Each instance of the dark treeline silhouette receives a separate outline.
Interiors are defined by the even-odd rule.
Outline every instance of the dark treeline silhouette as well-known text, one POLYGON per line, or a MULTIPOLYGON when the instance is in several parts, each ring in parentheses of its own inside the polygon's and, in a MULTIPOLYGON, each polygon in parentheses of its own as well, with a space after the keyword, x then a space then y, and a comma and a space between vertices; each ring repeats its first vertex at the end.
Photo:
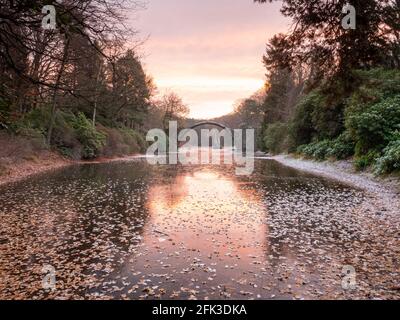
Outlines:
MULTIPOLYGON (((321 160, 328 158, 343 159, 354 156, 356 166, 361 169, 371 166, 381 173, 396 170, 400 167, 400 0, 351 0, 329 1, 283 0, 281 10, 283 15, 292 19, 292 26, 287 33, 276 35, 269 40, 263 61, 266 68, 269 88, 263 106, 264 117, 263 126, 264 148, 271 153, 296 152, 321 160), (355 8, 356 29, 344 28, 341 21, 350 13, 342 10, 348 4, 355 8)), ((274 1, 254 0, 261 3, 274 1)))
MULTIPOLYGON (((22 150, 55 149, 72 158, 90 158, 139 152, 145 149, 144 133, 151 128, 166 128, 169 120, 183 120, 189 109, 175 93, 168 93, 156 101, 154 95, 156 88, 142 66, 139 52, 140 42, 128 25, 127 14, 143 8, 143 2, 128 0, 113 0, 19 1, 1 0, 0 5, 0 137, 3 146, 0 157, 18 154, 22 150), (42 10, 45 5, 55 5, 57 30, 47 30, 42 27, 43 14, 42 10)), ((263 61, 266 68, 267 82, 264 90, 238 103, 233 113, 214 120, 233 128, 254 128, 258 130, 258 145, 271 153, 298 152, 318 159, 355 157, 357 167, 361 169, 372 165, 380 172, 390 172, 400 167, 400 70, 400 0, 349 0, 329 1, 283 0, 281 11, 283 15, 292 19, 292 26, 286 33, 273 36, 268 42, 263 61), (346 29, 342 27, 343 7, 347 4, 354 6, 356 13, 356 29, 346 29)), ((273 1, 255 0, 260 3, 273 1)))
MULTIPOLYGON (((159 101, 155 101, 153 96, 156 89, 151 79, 145 72, 141 64, 139 50, 141 43, 133 29, 128 26, 127 15, 145 8, 141 1, 125 0, 66 0, 61 2, 51 1, 22 1, 0 1, 0 81, 0 133, 5 145, 11 136, 14 144, 20 145, 18 149, 32 149, 51 148, 59 150, 65 155, 75 158, 94 158, 100 155, 116 155, 142 151, 145 147, 144 134, 149 127, 162 127, 165 119, 179 118, 182 112, 181 101, 172 93, 168 94, 159 101), (46 13, 41 12, 45 5, 53 5, 56 10, 56 29, 46 29, 41 26, 46 13)), ((11 145, 5 149, 13 153, 15 146, 11 145)), ((5 150, 4 156, 10 156, 5 150)))

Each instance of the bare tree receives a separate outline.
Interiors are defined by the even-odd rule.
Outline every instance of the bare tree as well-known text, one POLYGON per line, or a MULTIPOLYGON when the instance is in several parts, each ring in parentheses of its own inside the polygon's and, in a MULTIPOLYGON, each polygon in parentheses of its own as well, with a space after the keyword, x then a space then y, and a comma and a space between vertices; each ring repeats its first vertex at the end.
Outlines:
POLYGON ((189 114, 189 108, 176 93, 172 92, 167 92, 169 93, 164 94, 161 99, 157 103, 158 107, 163 113, 163 125, 165 130, 167 130, 169 121, 180 121, 189 114))

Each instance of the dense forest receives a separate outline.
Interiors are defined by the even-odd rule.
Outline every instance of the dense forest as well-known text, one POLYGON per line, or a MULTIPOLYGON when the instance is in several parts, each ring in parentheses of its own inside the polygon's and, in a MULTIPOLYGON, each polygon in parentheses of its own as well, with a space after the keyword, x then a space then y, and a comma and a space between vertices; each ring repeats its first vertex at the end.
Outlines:
MULTIPOLYGON (((23 1, 0 1, 0 137, 1 143, 0 158, 27 157, 43 150, 54 150, 72 159, 86 159, 143 152, 146 148, 145 133, 152 128, 167 128, 168 120, 185 118, 189 110, 180 97, 171 91, 160 98, 150 76, 145 73, 140 57, 141 42, 136 32, 127 26, 128 14, 143 7, 143 2, 128 0, 109 0, 23 1), (56 7, 56 29, 43 28, 43 7, 50 4, 56 7)), ((263 60, 267 77, 265 88, 248 98, 238 102, 233 113, 214 120, 220 121, 233 128, 256 128, 258 137, 257 146, 270 153, 296 153, 320 160, 353 158, 358 169, 372 168, 379 173, 391 172, 400 168, 400 0, 349 0, 329 1, 283 0, 281 10, 283 15, 292 19, 292 26, 287 33, 276 35, 269 40, 263 60), (356 10, 356 28, 343 28, 341 21, 345 15, 342 8, 349 2, 356 10)), ((273 0, 253 0, 260 5, 273 0)))
MULTIPOLYGON (((157 90, 150 76, 146 74, 140 59, 140 48, 142 44, 136 32, 127 26, 128 15, 144 7, 140 1, 116 0, 68 0, 60 2, 44 1, 0 1, 0 135, 1 145, 0 158, 15 158, 32 157, 44 150, 53 150, 73 159, 91 159, 101 156, 115 156, 142 152, 146 149, 145 134, 148 129, 161 126, 170 119, 180 119, 188 110, 180 98, 171 92, 160 98, 155 98, 157 90), (42 12, 43 7, 50 4, 56 8, 55 29, 43 27, 46 11, 42 12)), ((52 23, 51 18, 45 23, 52 23)))
MULTIPOLYGON (((400 169, 400 1, 394 0, 307 1, 303 0, 295 1, 283 0, 281 10, 282 14, 292 19, 293 25, 289 32, 275 35, 268 43, 263 61, 267 71, 267 94, 262 107, 263 116, 262 135, 264 149, 271 153, 297 153, 320 160, 329 159, 345 159, 353 157, 356 167, 361 170, 370 167, 377 173, 387 173, 400 169), (341 21, 345 18, 347 12, 342 9, 348 3, 356 8, 356 28, 343 28, 341 21)), ((263 3, 272 1, 254 0, 263 3)))

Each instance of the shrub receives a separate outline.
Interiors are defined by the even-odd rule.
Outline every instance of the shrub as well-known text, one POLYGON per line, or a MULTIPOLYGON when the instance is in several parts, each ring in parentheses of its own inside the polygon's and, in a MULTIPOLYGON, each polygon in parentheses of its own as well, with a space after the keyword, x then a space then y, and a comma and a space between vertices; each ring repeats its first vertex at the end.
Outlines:
POLYGON ((321 161, 325 160, 327 158, 331 151, 332 145, 332 141, 328 140, 324 140, 322 141, 316 142, 306 145, 301 146, 298 148, 298 152, 308 157, 321 161))
POLYGON ((76 118, 74 114, 69 112, 59 111, 57 114, 53 132, 52 137, 51 144, 65 156, 75 159, 81 159, 83 155, 83 147, 81 143, 78 138, 78 134, 74 128, 76 118))
POLYGON ((19 135, 29 140, 31 143, 34 150, 43 150, 47 149, 46 140, 45 142, 45 137, 42 132, 36 129, 28 128, 22 128, 19 135))
POLYGON ((289 140, 289 129, 287 124, 281 123, 275 123, 268 126, 265 131, 264 138, 264 142, 266 150, 274 154, 280 153, 288 151, 289 143, 288 138, 289 140))
POLYGON ((396 171, 400 169, 400 132, 396 132, 394 136, 394 140, 390 142, 388 146, 384 149, 382 157, 377 160, 376 167, 376 172, 379 174, 390 173, 396 171))
POLYGON ((7 132, 0 131, 0 146, 1 144, 0 153, 0 159, 18 159, 31 158, 44 149, 43 144, 36 144, 35 140, 31 138, 22 136, 7 132))
POLYGON ((309 144, 298 147, 297 152, 311 158, 321 161, 331 157, 339 160, 346 159, 354 154, 354 144, 346 133, 344 133, 334 140, 324 139, 326 140, 318 141, 309 144))
MULTIPOLYGON (((51 142, 51 145, 63 155, 70 158, 77 159, 81 159, 83 147, 78 139, 74 126, 77 117, 70 111, 58 110, 56 115, 55 120, 51 142)), ((15 124, 17 134, 20 134, 22 130, 31 129, 38 131, 44 136, 46 136, 51 115, 50 108, 41 108, 30 111, 25 117, 15 124)))
POLYGON ((83 113, 79 113, 75 118, 73 123, 73 127, 77 136, 78 141, 82 144, 82 159, 91 159, 96 158, 100 154, 101 150, 105 144, 106 140, 106 136, 102 133, 98 132, 91 122, 87 119, 83 113))
POLYGON ((106 142, 102 150, 102 154, 106 156, 118 155, 121 156, 130 154, 135 153, 139 153, 145 150, 146 146, 146 142, 142 136, 134 130, 125 128, 110 128, 99 125, 99 131, 103 133, 106 137, 106 142))
POLYGON ((374 150, 371 150, 373 151, 369 151, 367 154, 360 156, 358 156, 355 160, 354 164, 356 168, 358 171, 362 171, 375 164, 377 160, 380 156, 380 153, 374 150))
POLYGON ((128 146, 123 143, 123 139, 118 129, 105 127, 98 125, 98 130, 103 133, 106 137, 106 141, 105 145, 102 150, 102 154, 105 156, 109 157, 115 155, 121 156, 128 153, 128 151, 129 153, 128 146))
POLYGON ((130 150, 130 154, 131 153, 137 152, 136 153, 145 151, 147 144, 143 136, 133 129, 123 128, 119 130, 121 130, 122 134, 123 132, 124 142, 131 146, 130 150))
POLYGON ((292 137, 296 146, 310 143, 313 139, 322 140, 335 138, 343 132, 344 124, 344 115, 346 96, 343 86, 339 83, 325 82, 317 88, 312 91, 305 96, 296 107, 295 113, 292 122, 292 137))
POLYGON ((24 115, 25 116, 16 121, 14 121, 10 129, 14 132, 12 133, 21 134, 22 130, 32 129, 37 131, 44 135, 47 133, 48 126, 50 119, 50 109, 45 107, 41 108, 35 109, 24 115))
POLYGON ((362 108, 379 102, 387 98, 392 97, 400 92, 400 71, 393 69, 388 70, 379 68, 369 70, 357 70, 353 72, 358 83, 358 87, 353 92, 349 102, 349 106, 358 106, 362 108))
MULTIPOLYGON (((92 159, 102 155, 110 156, 119 155, 124 155, 141 152, 145 150, 147 144, 143 136, 134 130, 126 128, 109 128, 99 124, 97 128, 93 127, 92 123, 83 113, 75 114, 72 111, 60 109, 56 115, 51 142, 51 146, 58 150, 64 156, 75 159, 92 159)), ((45 139, 48 129, 48 125, 50 121, 50 108, 42 108, 33 110, 17 121, 14 121, 10 129, 13 135, 23 138, 27 141, 26 150, 46 148, 45 139)))
POLYGON ((371 150, 382 151, 389 142, 394 131, 400 128, 400 95, 395 95, 397 96, 387 98, 362 110, 357 109, 353 114, 354 110, 349 110, 346 125, 352 137, 357 144, 356 151, 356 155, 360 156, 366 154, 371 150))
POLYGON ((349 132, 345 132, 339 136, 336 140, 334 140, 330 146, 330 150, 328 152, 327 156, 336 158, 338 160, 343 160, 348 158, 354 155, 355 144, 348 133, 349 132))
POLYGON ((312 117, 312 123, 314 128, 316 132, 315 136, 319 139, 331 139, 338 136, 343 130, 344 124, 344 114, 343 116, 344 105, 337 101, 330 101, 326 100, 321 102, 322 104, 317 107, 313 110, 312 117))
POLYGON ((323 140, 323 141, 316 143, 315 146, 313 156, 316 159, 320 161, 325 160, 330 152, 332 143, 330 140, 323 140))
POLYGON ((290 127, 290 135, 292 140, 296 146, 306 145, 311 142, 316 133, 312 120, 312 115, 314 110, 321 101, 320 95, 316 92, 312 92, 303 98, 297 106, 290 127))

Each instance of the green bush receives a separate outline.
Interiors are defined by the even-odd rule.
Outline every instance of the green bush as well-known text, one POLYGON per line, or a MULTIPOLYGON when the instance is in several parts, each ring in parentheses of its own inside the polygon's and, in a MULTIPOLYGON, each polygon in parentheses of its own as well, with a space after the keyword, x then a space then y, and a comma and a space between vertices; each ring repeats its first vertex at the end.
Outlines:
POLYGON ((52 136, 51 145, 56 148, 65 156, 75 159, 83 159, 83 147, 81 143, 78 138, 78 134, 75 129, 74 126, 76 120, 76 116, 71 112, 67 112, 60 110, 57 113, 52 136))
POLYGON ((380 153, 374 150, 371 151, 370 150, 367 154, 360 156, 356 157, 354 164, 356 168, 358 171, 362 171, 375 164, 377 160, 380 156, 380 153))
MULTIPOLYGON (((57 110, 51 142, 51 146, 58 150, 63 155, 75 159, 82 159, 83 147, 81 143, 78 139, 78 135, 74 127, 76 120, 76 115, 69 111, 57 110)), ((49 107, 32 110, 19 121, 14 124, 14 130, 17 134, 21 134, 25 130, 35 130, 40 133, 45 137, 48 131, 48 127, 50 122, 51 112, 49 107)))
POLYGON ((316 92, 312 92, 304 97, 296 107, 295 113, 290 125, 290 135, 293 142, 296 146, 306 145, 306 144, 310 143, 316 134, 316 131, 313 125, 312 116, 313 113, 318 104, 321 103, 321 96, 316 92))
POLYGON ((335 138, 343 132, 344 124, 344 115, 346 96, 341 85, 326 82, 303 97, 299 104, 296 107, 291 126, 292 138, 296 146, 307 144, 316 139, 318 141, 335 138))
POLYGON ((303 145, 297 148, 297 152, 311 158, 321 161, 325 160, 328 158, 334 158, 338 160, 342 160, 348 158, 354 154, 354 143, 346 133, 344 133, 334 140, 325 139, 321 141, 317 141, 306 145, 303 145))
POLYGON ((274 154, 280 153, 288 151, 289 143, 289 128, 287 124, 281 123, 275 123, 268 126, 265 131, 264 137, 264 141, 265 147, 267 152, 270 152, 274 154))
MULTIPOLYGON (((333 81, 325 81, 304 96, 294 109, 294 114, 289 123, 289 138, 286 142, 290 141, 289 152, 298 152, 308 157, 320 160, 331 158, 340 160, 355 156, 355 165, 357 169, 362 170, 375 165, 377 172, 383 173, 398 170, 400 119, 400 70, 370 69, 352 71, 352 83, 345 83, 337 79, 333 81)), ((282 152, 283 123, 268 124, 264 137, 264 143, 269 152, 282 152)))
POLYGON ((340 95, 337 98, 338 101, 331 101, 331 97, 326 97, 325 99, 321 99, 321 104, 314 108, 312 115, 312 123, 316 133, 315 135, 319 140, 332 139, 338 136, 343 131, 344 125, 344 112, 345 106, 340 102, 340 95))
MULTIPOLYGON (((56 149, 64 156, 75 159, 92 159, 102 155, 111 157, 117 155, 121 156, 145 151, 147 144, 143 135, 134 130, 127 128, 114 128, 106 127, 100 124, 95 128, 90 120, 82 113, 75 114, 70 110, 58 109, 56 115, 51 142, 51 146, 56 149)), ((48 126, 50 122, 50 107, 44 107, 42 108, 33 110, 25 115, 17 121, 14 121, 9 129, 15 135, 26 139, 34 150, 46 148, 45 138, 48 131, 48 126)))
POLYGON ((145 151, 147 145, 145 140, 143 136, 133 129, 123 128, 119 130, 122 132, 124 138, 124 142, 130 146, 130 153, 132 153, 136 152, 136 153, 145 151))
POLYGON ((28 139, 31 143, 34 150, 42 150, 47 149, 46 141, 45 136, 40 130, 29 128, 24 128, 22 129, 21 129, 19 134, 20 136, 28 139))
POLYGON ((354 141, 356 141, 356 155, 359 156, 367 154, 371 150, 382 151, 389 142, 394 131, 400 128, 400 95, 395 95, 397 96, 387 98, 362 110, 358 109, 353 113, 354 109, 348 111, 346 125, 354 141))
POLYGON ((343 160, 348 158, 354 155, 355 144, 348 133, 349 132, 345 132, 342 134, 336 139, 331 143, 330 148, 327 155, 328 157, 332 157, 338 160, 343 160))
POLYGON ((387 98, 392 97, 400 92, 400 71, 395 69, 388 70, 379 68, 369 70, 359 70, 353 71, 353 73, 357 82, 357 86, 352 94, 348 104, 350 106, 357 106, 362 109, 367 106, 377 103, 387 98))
POLYGON ((396 132, 394 136, 394 140, 390 142, 388 146, 384 149, 382 157, 378 158, 376 164, 376 172, 379 174, 392 173, 390 172, 396 171, 400 169, 400 132, 396 132))
POLYGON ((321 161, 326 159, 330 153, 331 152, 332 142, 329 140, 324 140, 315 144, 315 148, 314 150, 313 157, 317 160, 321 161))
POLYGON ((106 141, 106 137, 103 133, 98 132, 91 122, 87 119, 83 113, 79 113, 75 118, 73 123, 73 127, 77 136, 78 141, 82 144, 82 159, 91 159, 95 158, 100 155, 101 150, 104 146, 106 141))
POLYGON ((48 116, 46 110, 42 109, 37 109, 33 110, 17 120, 13 121, 9 128, 12 133, 17 135, 21 134, 24 130, 35 130, 40 133, 44 135, 46 133, 46 129, 44 128, 44 124, 49 117, 48 116))
POLYGON ((321 161, 325 160, 330 154, 331 152, 333 143, 329 140, 325 140, 317 142, 316 142, 306 145, 300 146, 298 149, 298 153, 302 154, 308 157, 321 161))
POLYGON ((125 128, 110 128, 99 125, 98 127, 99 131, 103 133, 106 137, 106 142, 102 150, 102 154, 106 156, 110 156, 117 155, 121 156, 136 153, 144 152, 146 148, 146 143, 144 137, 137 132, 131 129, 125 128))

